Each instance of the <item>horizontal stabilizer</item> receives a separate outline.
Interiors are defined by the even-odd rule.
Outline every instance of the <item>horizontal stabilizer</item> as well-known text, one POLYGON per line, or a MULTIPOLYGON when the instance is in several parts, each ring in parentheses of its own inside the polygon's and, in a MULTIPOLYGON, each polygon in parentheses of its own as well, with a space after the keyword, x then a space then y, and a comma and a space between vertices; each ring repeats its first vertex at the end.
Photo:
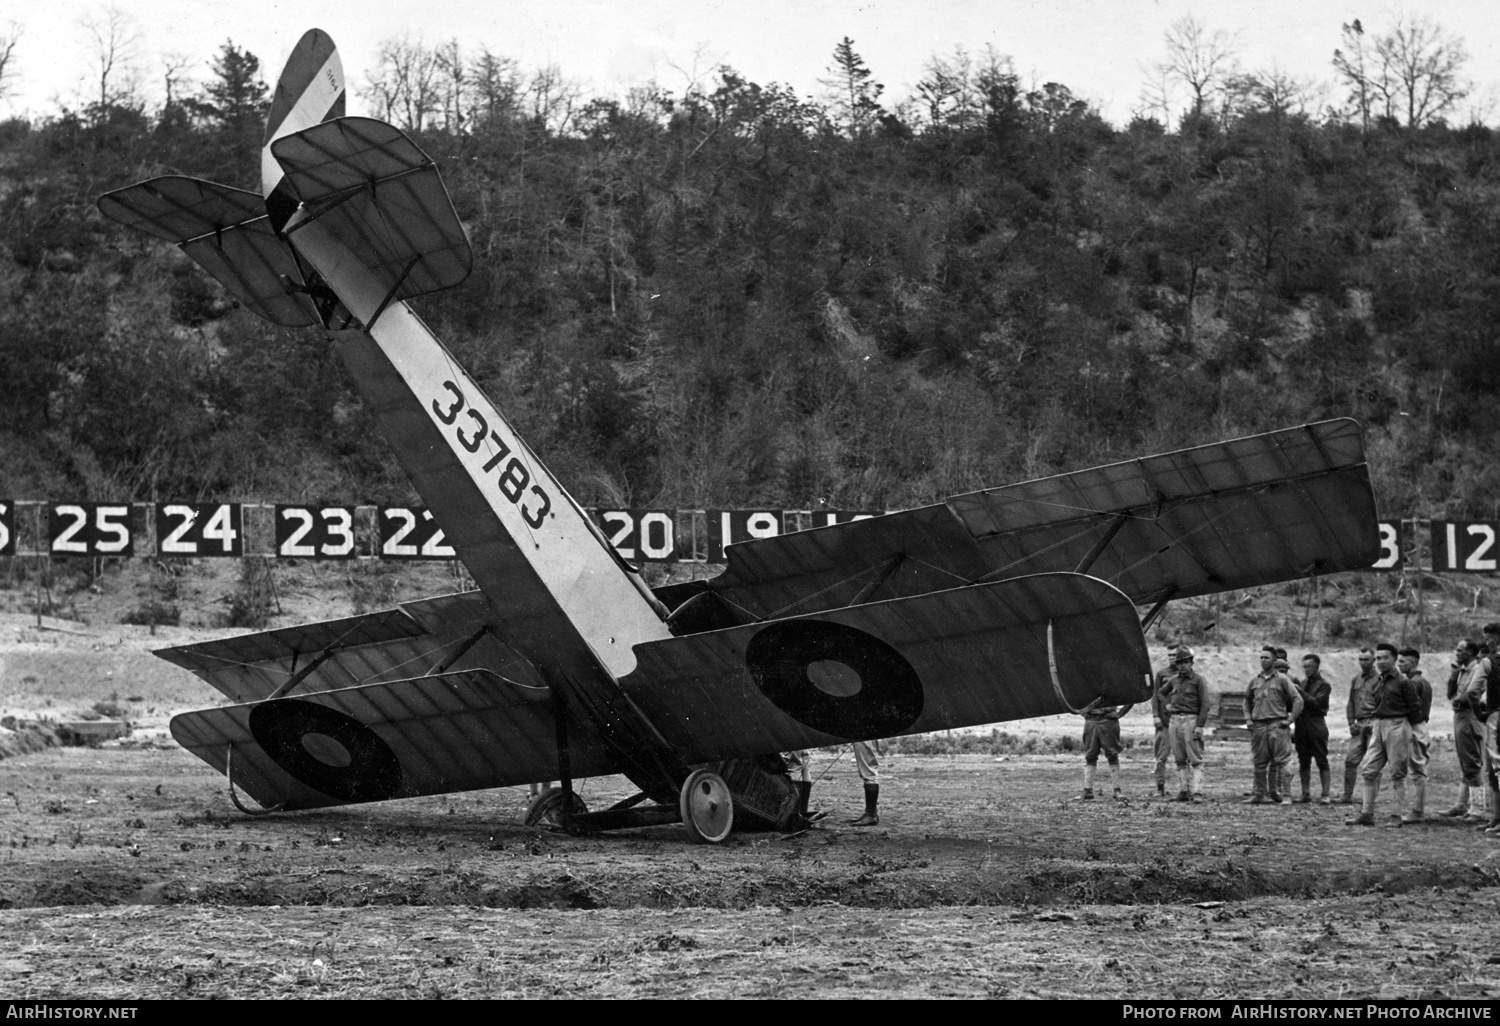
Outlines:
POLYGON ((1139 605, 1367 567, 1379 554, 1376 512, 1358 423, 1345 419, 1306 425, 952 497, 942 504, 730 546, 728 568, 707 588, 759 618, 779 617, 848 605, 857 599, 885 599, 1029 573, 1082 572, 1109 581, 1139 605))
MULTIPOLYGON (((263 806, 296 809, 521 784, 556 775, 555 726, 546 688, 523 687, 488 670, 467 670, 181 714, 171 721, 172 736, 184 747, 220 771, 263 806)), ((573 768, 579 777, 613 773, 623 768, 594 734, 577 727, 570 734, 573 768)))
POLYGON ((365 264, 394 299, 401 300, 449 288, 461 283, 472 270, 472 251, 434 162, 397 128, 375 119, 344 116, 280 138, 270 145, 272 153, 286 173, 286 179, 311 217, 365 264))
POLYGON ((180 244, 202 236, 212 234, 266 215, 264 200, 255 193, 184 176, 164 176, 104 194, 97 203, 101 212, 117 222, 167 241, 180 244))
POLYGON ((1145 641, 1133 603, 1113 586, 1081 574, 1046 574, 846 608, 807 617, 773 621, 637 645, 638 670, 621 681, 622 688, 688 764, 1055 714, 1102 700, 1107 706, 1146 700, 1150 670, 1145 641))
POLYGON ((186 254, 223 285, 243 305, 273 323, 291 327, 314 326, 321 323, 311 299, 289 283, 302 284, 303 276, 287 244, 272 231, 262 198, 254 193, 183 176, 167 176, 147 181, 103 195, 97 204, 104 215, 126 226, 179 245, 186 254))

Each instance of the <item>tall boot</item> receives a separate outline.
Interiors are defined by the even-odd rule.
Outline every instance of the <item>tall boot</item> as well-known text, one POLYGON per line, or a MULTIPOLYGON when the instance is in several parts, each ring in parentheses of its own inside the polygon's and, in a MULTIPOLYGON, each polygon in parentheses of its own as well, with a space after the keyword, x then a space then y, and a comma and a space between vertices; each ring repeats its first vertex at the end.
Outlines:
POLYGON ((1319 803, 1325 805, 1331 804, 1331 767, 1319 767, 1318 771, 1320 780, 1321 794, 1319 803))
POLYGON ((1487 822, 1479 827, 1480 831, 1489 832, 1500 827, 1500 795, 1497 795, 1493 778, 1488 783, 1486 790, 1487 807, 1488 817, 1487 822))
POLYGON ((1378 779, 1374 781, 1363 781, 1363 789, 1361 811, 1356 815, 1345 819, 1346 825, 1375 826, 1374 811, 1379 784, 1378 779))
POLYGON ((1393 809, 1389 818, 1392 825, 1401 825, 1406 821, 1403 811, 1406 807, 1406 782, 1404 778, 1400 780, 1392 780, 1393 804, 1393 809))
POLYGON ((1201 767, 1194 767, 1191 771, 1191 784, 1192 782, 1191 795, 1192 801, 1200 803, 1204 800, 1203 789, 1203 771, 1201 767))
POLYGON ((1402 816, 1403 823, 1420 823, 1425 817, 1426 777, 1420 777, 1412 779, 1412 803, 1409 811, 1402 816))
POLYGON ((871 826, 878 825, 879 819, 877 810, 879 791, 879 785, 872 783, 864 783, 865 803, 865 813, 859 818, 851 822, 853 826, 871 826))
POLYGON ((1347 805, 1353 804, 1356 784, 1358 780, 1358 766, 1351 767, 1346 764, 1344 775, 1344 793, 1338 804, 1347 805))
POLYGON ((1461 782, 1458 799, 1452 807, 1440 813, 1441 816, 1450 818, 1466 816, 1469 811, 1470 801, 1470 785, 1466 782, 1461 782))
POLYGON ((1254 779, 1251 796, 1243 800, 1243 804, 1263 804, 1266 800, 1265 794, 1266 790, 1267 778, 1270 777, 1273 787, 1276 767, 1272 765, 1264 769, 1257 767, 1254 772, 1254 779))
POLYGON ((1300 804, 1307 804, 1311 802, 1311 795, 1310 791, 1311 783, 1311 766, 1301 767, 1299 771, 1299 778, 1301 790, 1300 799, 1300 804))
POLYGON ((1086 764, 1084 771, 1084 785, 1081 797, 1086 800, 1094 798, 1093 785, 1096 774, 1096 766, 1086 764))
POLYGON ((1122 794, 1120 785, 1121 773, 1120 764, 1118 762, 1109 764, 1109 772, 1112 788, 1112 797, 1117 800, 1121 798, 1122 794))
POLYGON ((1178 788, 1176 800, 1180 802, 1186 802, 1190 800, 1189 789, 1189 780, 1187 767, 1178 766, 1175 771, 1178 784, 1178 788))

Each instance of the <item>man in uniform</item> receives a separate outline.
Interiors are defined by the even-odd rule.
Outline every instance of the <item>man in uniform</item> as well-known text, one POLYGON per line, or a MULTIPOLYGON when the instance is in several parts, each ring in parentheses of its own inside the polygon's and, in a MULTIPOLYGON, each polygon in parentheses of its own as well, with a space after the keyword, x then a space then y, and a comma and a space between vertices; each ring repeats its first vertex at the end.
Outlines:
POLYGON ((1350 740, 1345 757, 1344 794, 1339 804, 1348 805, 1354 803, 1354 792, 1359 775, 1359 770, 1369 743, 1371 731, 1371 718, 1367 707, 1370 695, 1378 676, 1374 668, 1375 657, 1373 650, 1368 647, 1360 650, 1358 657, 1360 672, 1353 677, 1345 713, 1349 724, 1350 740))
POLYGON ((1155 778, 1158 795, 1165 797, 1166 766, 1171 754, 1171 744, 1167 727, 1169 716, 1163 689, 1177 670, 1179 642, 1171 642, 1168 647, 1168 665, 1156 673, 1151 704, 1153 717, 1154 737, 1155 778))
POLYGON ((1176 654, 1177 672, 1167 680, 1163 693, 1171 750, 1175 763, 1178 783, 1177 802, 1203 802, 1202 771, 1203 735, 1211 700, 1208 684, 1193 668, 1194 654, 1186 645, 1179 645, 1176 654))
POLYGON ((1311 763, 1317 763, 1321 788, 1320 804, 1330 805, 1331 772, 1328 757, 1328 732, 1326 721, 1331 695, 1331 684, 1321 675, 1321 657, 1311 653, 1303 656, 1304 679, 1298 686, 1303 698, 1303 710, 1294 725, 1293 741, 1298 760, 1301 791, 1299 802, 1305 804, 1310 802, 1311 763))
MULTIPOLYGON (((1397 651, 1393 645, 1382 643, 1376 646, 1376 679, 1370 693, 1369 709, 1372 723, 1366 754, 1359 768, 1363 786, 1362 808, 1359 814, 1346 819, 1346 825, 1375 826, 1374 810, 1382 771, 1389 762, 1393 789, 1398 810, 1405 805, 1405 778, 1408 770, 1411 728, 1420 715, 1420 703, 1417 689, 1396 669, 1397 651)), ((1402 825, 1400 812, 1392 817, 1393 825, 1402 825)))
POLYGON ((1484 695, 1489 669, 1488 661, 1481 656, 1479 644, 1462 638, 1456 643, 1447 690, 1447 696, 1453 711, 1454 746, 1462 779, 1458 802, 1441 815, 1452 817, 1465 817, 1474 822, 1484 821, 1485 789, 1481 776, 1485 739, 1484 695))
POLYGON ((1302 709, 1302 696, 1287 677, 1275 670, 1275 647, 1267 645, 1260 654, 1261 672, 1251 679, 1245 690, 1245 711, 1251 727, 1255 777, 1251 797, 1244 800, 1246 804, 1280 803, 1279 784, 1279 767, 1290 759, 1290 728, 1302 709))
MULTIPOLYGON (((1272 789, 1281 796, 1281 804, 1293 804, 1292 793, 1292 764, 1295 753, 1295 745, 1288 745, 1286 749, 1285 760, 1274 769, 1279 775, 1279 785, 1272 789)), ((1300 680, 1291 674, 1286 648, 1276 647, 1273 665, 1276 671, 1286 677, 1300 693, 1300 680)))
POLYGON ((1485 689, 1486 728, 1482 770, 1485 780, 1489 819, 1481 828, 1487 835, 1500 836, 1500 622, 1487 624, 1483 630, 1489 650, 1486 660, 1485 689))
POLYGON ((1402 823, 1417 823, 1424 819, 1428 761, 1430 750, 1430 738, 1428 727, 1433 689, 1419 667, 1420 651, 1412 647, 1405 647, 1399 650, 1397 657, 1397 669, 1417 691, 1419 718, 1412 723, 1411 740, 1408 757, 1408 772, 1412 785, 1410 810, 1401 814, 1402 823))
POLYGON ((1083 738, 1085 753, 1084 787, 1081 798, 1085 800, 1095 799, 1093 787, 1099 754, 1103 752, 1109 766, 1114 799, 1119 800, 1122 796, 1119 773, 1119 755, 1122 749, 1119 719, 1133 708, 1133 704, 1122 706, 1097 706, 1087 708, 1084 712, 1085 720, 1083 738))

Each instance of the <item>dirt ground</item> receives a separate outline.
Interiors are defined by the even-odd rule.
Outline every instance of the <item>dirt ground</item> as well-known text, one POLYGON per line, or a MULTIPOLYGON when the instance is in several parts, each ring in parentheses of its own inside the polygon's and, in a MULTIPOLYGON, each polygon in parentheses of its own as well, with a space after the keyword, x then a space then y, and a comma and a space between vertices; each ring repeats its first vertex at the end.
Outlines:
MULTIPOLYGON (((1443 820, 1416 827, 1345 828, 1342 807, 1240 805, 1250 777, 1248 745, 1220 740, 1209 745, 1206 805, 1157 801, 1150 778, 1149 723, 1141 709, 1126 719, 1125 802, 1077 800, 1082 768, 1078 754, 889 756, 879 828, 844 826, 861 808, 851 755, 833 749, 816 754, 814 804, 833 813, 816 828, 795 837, 742 833, 720 846, 692 846, 674 825, 581 838, 520 827, 524 788, 253 818, 235 811, 219 776, 169 741, 167 715, 217 700, 208 686, 149 655, 150 647, 209 637, 206 627, 158 629, 64 622, 0 615, 0 713, 66 720, 102 702, 122 707, 133 734, 99 748, 57 748, 0 760, 0 931, 0 993, 10 997, 616 996, 1379 997, 1500 998, 1493 925, 1500 910, 1500 843, 1443 820)), ((1254 645, 1199 648, 1199 669, 1226 690, 1255 670, 1254 645)), ((1451 744, 1441 740, 1433 760, 1432 808, 1450 803, 1458 786, 1451 744)), ((1020 741, 1077 734, 1076 717, 1002 725, 1020 741)), ((583 782, 589 806, 599 808, 633 790, 622 778, 583 782)), ((1355 655, 1327 653, 1338 709, 1355 655)), ((1434 678, 1447 660, 1440 652, 1423 661, 1434 678)))

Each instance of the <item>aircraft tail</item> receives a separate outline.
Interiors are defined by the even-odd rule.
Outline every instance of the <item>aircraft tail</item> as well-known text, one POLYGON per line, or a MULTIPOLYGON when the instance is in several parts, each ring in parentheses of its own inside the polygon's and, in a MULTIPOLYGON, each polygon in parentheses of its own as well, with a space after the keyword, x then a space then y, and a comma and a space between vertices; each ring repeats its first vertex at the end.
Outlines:
POLYGON ((285 180, 284 171, 271 152, 271 146, 276 140, 323 122, 344 117, 346 91, 342 65, 332 39, 323 30, 313 29, 305 33, 294 48, 278 80, 268 116, 261 158, 262 193, 274 228, 279 232, 300 204, 298 198, 285 180))

